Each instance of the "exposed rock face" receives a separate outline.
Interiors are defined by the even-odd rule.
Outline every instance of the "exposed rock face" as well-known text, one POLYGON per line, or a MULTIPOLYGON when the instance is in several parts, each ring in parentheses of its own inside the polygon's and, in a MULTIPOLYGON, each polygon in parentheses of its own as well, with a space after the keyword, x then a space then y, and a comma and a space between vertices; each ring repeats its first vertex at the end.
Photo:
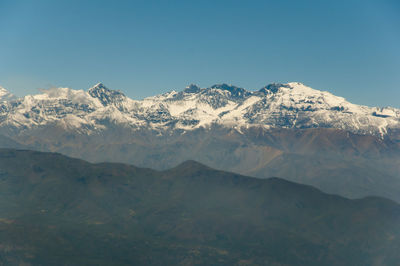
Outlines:
POLYGON ((159 169, 168 169, 190 158, 215 168, 263 178, 275 176, 318 187, 324 191, 353 198, 371 195, 384 196, 400 202, 400 110, 392 108, 374 108, 351 104, 344 99, 325 92, 312 89, 299 83, 271 84, 257 91, 251 91, 225 84, 215 85, 209 88, 201 88, 193 84, 180 92, 173 91, 139 101, 130 99, 121 92, 108 89, 101 82, 87 91, 64 88, 46 90, 39 94, 13 100, 1 100, 0 105, 0 147, 24 148, 45 151, 53 151, 95 162, 112 161, 159 169))
POLYGON ((315 90, 300 83, 276 84, 271 84, 258 91, 249 91, 235 86, 224 84, 213 85, 209 88, 200 88, 194 84, 179 92, 171 92, 137 101, 126 97, 122 92, 108 89, 100 83, 87 91, 62 88, 47 90, 37 95, 29 95, 19 99, 15 99, 1 95, 8 95, 1 92, 0 128, 12 127, 19 131, 56 123, 62 124, 67 128, 81 128, 88 134, 105 129, 110 121, 115 126, 129 127, 133 130, 146 129, 156 130, 161 133, 171 130, 187 131, 203 127, 209 127, 215 124, 235 128, 257 126, 268 128, 332 128, 341 129, 360 134, 369 134, 383 138, 400 129, 400 110, 393 108, 376 108, 357 105, 347 102, 344 98, 335 96, 328 92, 315 90))

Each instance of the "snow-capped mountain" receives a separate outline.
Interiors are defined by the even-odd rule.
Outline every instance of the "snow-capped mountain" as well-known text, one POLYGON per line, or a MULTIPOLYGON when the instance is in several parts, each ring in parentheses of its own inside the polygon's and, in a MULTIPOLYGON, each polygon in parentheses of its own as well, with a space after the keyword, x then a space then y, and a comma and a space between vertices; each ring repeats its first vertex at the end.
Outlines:
POLYGON ((389 133, 400 129, 400 109, 370 107, 353 104, 342 98, 325 91, 316 90, 299 83, 294 82, 285 84, 271 84, 257 91, 249 91, 238 87, 225 84, 215 85, 208 88, 201 88, 195 85, 191 85, 179 92, 173 91, 141 100, 134 100, 127 97, 122 92, 108 89, 101 82, 87 91, 64 88, 57 88, 46 90, 42 90, 40 94, 27 96, 17 99, 4 89, 0 87, 0 128, 6 128, 21 132, 34 128, 50 125, 59 125, 66 129, 72 129, 87 134, 106 129, 111 125, 117 125, 134 130, 141 129, 149 129, 158 131, 173 130, 187 131, 203 127, 207 128, 215 124, 235 128, 239 131, 241 127, 261 126, 267 128, 313 128, 318 127, 343 129, 354 133, 369 134, 382 137, 389 133))
POLYGON ((11 93, 4 88, 0 86, 0 99, 1 103, 3 101, 8 101, 15 100, 16 98, 16 96, 11 93))
POLYGON ((256 91, 251 91, 225 84, 215 85, 205 89, 192 84, 181 91, 173 91, 140 100, 131 99, 119 91, 109 89, 100 83, 87 90, 75 90, 67 88, 54 88, 16 99, 5 97, 0 98, 0 147, 6 147, 57 152, 93 162, 117 162, 158 169, 171 168, 188 159, 192 159, 219 169, 264 178, 279 176, 297 182, 315 186, 327 192, 357 198, 372 195, 387 197, 399 201, 400 145, 400 110, 393 108, 379 108, 356 105, 325 91, 315 90, 300 83, 272 84, 256 91))

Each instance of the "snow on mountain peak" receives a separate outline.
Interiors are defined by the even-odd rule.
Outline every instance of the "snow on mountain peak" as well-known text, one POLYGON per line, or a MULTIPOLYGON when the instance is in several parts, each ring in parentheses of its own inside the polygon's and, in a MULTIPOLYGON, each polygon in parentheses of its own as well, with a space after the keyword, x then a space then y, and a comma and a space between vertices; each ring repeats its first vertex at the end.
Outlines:
POLYGON ((105 88, 104 84, 102 82, 98 82, 98 83, 94 85, 91 89, 96 88, 105 88))
POLYGON ((6 89, 0 86, 0 95, 2 95, 8 93, 9 93, 6 89))
POLYGON ((89 92, 105 91, 112 91, 106 87, 103 83, 99 82, 100 83, 95 84, 93 87, 89 88, 88 92, 91 93, 89 92))
POLYGON ((58 88, 43 90, 41 94, 26 96, 12 104, 5 104, 0 110, 0 122, 0 129, 12 123, 15 127, 29 128, 36 126, 42 126, 56 121, 68 128, 82 127, 89 130, 104 130, 110 123, 132 128, 132 130, 147 128, 160 131, 178 129, 189 130, 216 124, 229 127, 254 126, 286 128, 302 128, 319 127, 338 128, 357 133, 382 136, 392 129, 400 130, 400 110, 393 108, 374 108, 353 104, 342 98, 325 91, 316 90, 297 82, 293 82, 285 84, 276 83, 270 84, 257 91, 249 91, 242 88, 226 84, 217 84, 205 89, 193 84, 179 92, 173 91, 136 101, 125 96, 122 92, 109 89, 100 82, 87 91, 64 88, 58 88))
POLYGON ((269 94, 278 92, 278 90, 282 87, 287 87, 289 86, 284 84, 278 83, 272 83, 260 89, 258 92, 264 94, 269 94))
POLYGON ((194 84, 191 84, 185 88, 184 91, 184 92, 189 93, 196 93, 200 92, 201 88, 198 86, 194 84))
POLYGON ((126 97, 122 92, 115 90, 111 90, 109 89, 101 83, 97 83, 96 85, 88 90, 88 93, 93 97, 99 99, 101 103, 105 106, 123 101, 126 97))
POLYGON ((4 88, 0 86, 0 101, 10 101, 16 99, 16 97, 14 95, 4 88))
POLYGON ((245 97, 250 95, 250 92, 242 88, 231 85, 229 85, 224 83, 222 84, 218 84, 211 86, 211 89, 218 89, 220 90, 229 92, 231 96, 236 97, 245 97))

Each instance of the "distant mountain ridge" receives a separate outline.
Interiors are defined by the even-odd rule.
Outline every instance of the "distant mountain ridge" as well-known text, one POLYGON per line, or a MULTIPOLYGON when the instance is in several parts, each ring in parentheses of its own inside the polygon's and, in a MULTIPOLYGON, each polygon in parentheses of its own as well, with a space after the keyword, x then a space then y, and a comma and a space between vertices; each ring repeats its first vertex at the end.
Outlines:
POLYGON ((239 129, 254 126, 268 128, 336 128, 359 134, 370 134, 382 138, 399 134, 400 130, 400 109, 388 107, 384 108, 370 107, 353 104, 342 98, 325 91, 316 90, 296 82, 284 84, 271 84, 257 91, 249 91, 232 85, 222 84, 214 85, 208 88, 201 88, 195 85, 191 85, 179 92, 173 91, 140 100, 132 100, 121 92, 109 89, 100 82, 87 91, 64 88, 55 88, 47 90, 43 90, 41 94, 27 96, 17 99, 3 88, 0 94, 0 129, 7 129, 17 133, 50 125, 58 125, 69 130, 76 130, 85 134, 92 134, 106 129, 111 126, 120 126, 134 131, 146 129, 158 131, 163 134, 168 131, 178 131, 182 132, 215 125, 239 129))
POLYGON ((17 98, 17 97, 8 91, 4 88, 0 86, 0 100, 3 101, 9 101, 16 100, 17 98))
POLYGON ((334 195, 328 195, 312 187, 290 182, 279 178, 259 179, 212 169, 194 161, 187 161, 169 170, 159 171, 122 164, 104 163, 94 164, 53 153, 8 149, 0 149, 0 265, 220 265, 275 265, 279 266, 296 265, 367 265, 398 265, 400 258, 400 205, 384 198, 374 197, 352 200, 334 195))
POLYGON ((111 90, 100 83, 86 91, 63 88, 43 90, 41 94, 29 95, 19 99, 0 101, 0 147, 17 148, 56 152, 93 162, 119 162, 161 170, 170 168, 186 160, 192 159, 215 168, 262 178, 275 176, 317 187, 326 192, 353 198, 373 195, 387 197, 400 203, 400 147, 399 110, 392 108, 373 108, 351 104, 340 97, 312 89, 298 83, 271 84, 257 91, 251 91, 225 84, 202 88, 192 84, 179 93, 174 91, 137 101, 126 97, 121 91, 111 90))

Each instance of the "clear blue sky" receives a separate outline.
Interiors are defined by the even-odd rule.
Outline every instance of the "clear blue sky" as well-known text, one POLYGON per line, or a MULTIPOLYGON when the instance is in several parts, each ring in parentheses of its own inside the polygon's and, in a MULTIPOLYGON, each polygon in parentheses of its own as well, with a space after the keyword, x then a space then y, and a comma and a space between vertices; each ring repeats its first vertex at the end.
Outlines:
POLYGON ((206 1, 72 1, 40 1, 0 0, 0 85, 21 96, 30 93, 37 93, 37 88, 60 87, 70 87, 76 89, 86 89, 100 81, 110 88, 123 90, 130 97, 137 99, 175 89, 180 90, 192 82, 204 87, 223 82, 251 89, 257 89, 269 83, 299 81, 317 89, 324 89, 358 104, 400 107, 400 1, 395 0, 325 1, 206 1))

